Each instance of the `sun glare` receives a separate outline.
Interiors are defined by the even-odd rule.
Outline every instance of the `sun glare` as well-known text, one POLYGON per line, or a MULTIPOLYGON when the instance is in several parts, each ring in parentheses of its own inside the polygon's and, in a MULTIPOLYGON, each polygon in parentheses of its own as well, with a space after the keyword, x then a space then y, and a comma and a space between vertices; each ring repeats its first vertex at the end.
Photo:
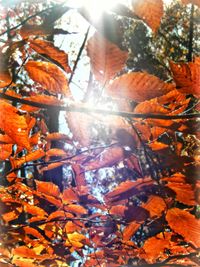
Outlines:
POLYGON ((82 6, 83 6, 87 9, 91 16, 94 20, 98 20, 101 16, 104 11, 107 11, 115 6, 120 3, 121 4, 128 5, 129 1, 130 0, 81 0, 80 2, 82 6))

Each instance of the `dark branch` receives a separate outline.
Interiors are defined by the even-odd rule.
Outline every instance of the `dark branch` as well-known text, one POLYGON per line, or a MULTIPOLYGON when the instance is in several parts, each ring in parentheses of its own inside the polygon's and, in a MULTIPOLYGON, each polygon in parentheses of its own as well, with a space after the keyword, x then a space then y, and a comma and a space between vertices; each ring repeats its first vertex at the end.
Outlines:
POLYGON ((190 119, 195 119, 200 118, 200 113, 181 114, 177 115, 173 115, 153 114, 142 114, 129 112, 121 111, 106 110, 102 109, 89 108, 85 106, 80 106, 80 104, 76 105, 77 104, 73 104, 66 106, 57 105, 53 105, 42 103, 42 104, 37 102, 26 100, 22 98, 18 98, 8 95, 1 93, 0 94, 0 98, 9 100, 14 102, 15 103, 20 103, 36 107, 43 109, 56 109, 68 112, 80 112, 89 114, 91 113, 95 113, 103 115, 122 116, 120 117, 129 118, 135 118, 148 119, 148 118, 152 119, 169 120, 190 119))
POLYGON ((194 24, 194 6, 192 3, 191 7, 190 20, 189 34, 188 49, 187 60, 188 62, 192 61, 193 47, 193 40, 194 24))

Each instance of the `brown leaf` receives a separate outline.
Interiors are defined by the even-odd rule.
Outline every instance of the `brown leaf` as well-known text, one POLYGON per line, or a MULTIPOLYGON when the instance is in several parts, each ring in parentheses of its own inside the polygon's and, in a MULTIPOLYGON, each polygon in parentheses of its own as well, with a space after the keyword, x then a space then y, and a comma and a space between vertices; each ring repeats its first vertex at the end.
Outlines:
POLYGON ((0 109, 2 114, 6 114, 6 116, 0 116, 0 129, 4 131, 16 144, 23 147, 23 148, 30 149, 30 146, 28 138, 28 128, 25 117, 20 115, 18 115, 18 109, 14 107, 8 103, 2 100, 0 102, 0 109))
POLYGON ((194 191, 191 185, 190 184, 186 184, 171 182, 170 181, 167 185, 167 187, 173 190, 176 194, 176 200, 184 204, 189 205, 195 205, 195 196, 194 191))
POLYGON ((90 132, 91 125, 93 121, 92 117, 86 114, 78 112, 68 112, 66 118, 68 124, 70 129, 73 134, 74 140, 78 141, 82 146, 86 147, 90 145, 91 141, 91 130, 90 132))
POLYGON ((132 0, 132 8, 135 14, 139 17, 155 32, 157 31, 160 25, 161 19, 163 15, 163 1, 161 0, 142 0, 138 1, 136 0, 132 0))
POLYGON ((112 95, 114 97, 123 98, 127 98, 132 100, 136 102, 142 102, 156 97, 161 96, 172 90, 174 87, 174 85, 166 83, 161 80, 155 76, 151 75, 147 73, 139 72, 134 72, 130 73, 127 73, 120 76, 116 78, 113 82, 108 85, 106 90, 108 94, 112 95))
POLYGON ((65 231, 68 235, 68 233, 73 233, 73 232, 82 230, 82 229, 84 226, 85 225, 81 222, 77 222, 75 223, 71 221, 68 221, 65 226, 65 231))
POLYGON ((79 198, 76 191, 72 188, 69 187, 63 191, 62 199, 64 204, 68 204, 74 202, 78 202, 79 198))
POLYGON ((153 184, 153 182, 151 178, 147 177, 143 179, 139 179, 136 181, 129 181, 123 182, 116 187, 112 192, 110 192, 105 195, 105 201, 109 203, 110 202, 115 202, 120 200, 127 199, 131 196, 132 196, 138 193, 141 189, 144 190, 145 190, 145 188, 151 187, 153 184))
POLYGON ((88 42, 87 47, 87 53, 90 59, 91 68, 94 75, 97 80, 103 84, 111 79, 120 71, 121 71, 125 64, 127 60, 128 56, 128 52, 122 50, 114 44, 107 40, 101 35, 97 33, 95 33, 90 39, 88 42))
POLYGON ((168 145, 157 141, 155 141, 147 145, 154 151, 162 150, 169 147, 168 146, 168 145))
POLYGON ((191 3, 198 6, 199 8, 200 6, 200 0, 182 0, 183 5, 184 4, 188 4, 191 3))
POLYGON ((191 214, 187 211, 176 208, 173 208, 167 211, 166 220, 167 220, 169 225, 172 230, 182 236, 185 240, 193 245, 198 248, 200 245, 200 220, 196 219, 195 216, 191 214))
POLYGON ((123 148, 119 147, 111 147, 106 149, 101 153, 100 153, 97 159, 92 161, 87 162, 87 163, 84 167, 85 171, 93 170, 106 167, 113 166, 113 165, 118 163, 124 159, 124 152, 123 148))
POLYGON ((61 141, 59 140, 67 141, 72 139, 67 135, 62 133, 56 132, 53 133, 49 133, 46 138, 46 140, 50 141, 54 141, 56 140, 61 141))
POLYGON ((0 53, 0 63, 1 61, 0 66, 0 88, 1 88, 5 87, 11 83, 12 79, 12 78, 9 72, 8 67, 8 58, 7 54, 0 53))
POLYGON ((56 64, 67 72, 71 72, 71 70, 68 64, 68 56, 65 52, 54 46, 54 44, 48 41, 39 39, 34 39, 36 40, 30 40, 30 47, 36 51, 38 53, 48 58, 56 64))
POLYGON ((83 207, 79 205, 73 204, 69 204, 71 205, 66 205, 64 208, 65 210, 79 215, 87 214, 88 213, 86 209, 83 207))
POLYGON ((199 87, 200 81, 200 64, 198 58, 196 58, 194 62, 176 64, 172 62, 170 62, 170 66, 173 74, 173 77, 177 87, 180 91, 181 92, 187 94, 193 94, 196 98, 200 97, 200 85, 199 87))
POLYGON ((44 36, 49 35, 53 33, 53 29, 52 25, 48 25, 44 23, 40 25, 36 25, 25 23, 21 28, 19 32, 23 39, 25 39, 32 36, 44 36))
POLYGON ((35 181, 36 183, 37 191, 41 193, 43 193, 47 195, 55 197, 59 197, 60 193, 60 191, 57 185, 56 185, 51 182, 45 182, 39 181, 35 181))
POLYGON ((25 68, 29 75, 31 79, 38 83, 42 85, 44 89, 50 92, 56 94, 60 94, 58 93, 65 95, 69 94, 69 92, 68 81, 65 73, 58 67, 54 64, 48 62, 30 61, 25 65, 25 68))

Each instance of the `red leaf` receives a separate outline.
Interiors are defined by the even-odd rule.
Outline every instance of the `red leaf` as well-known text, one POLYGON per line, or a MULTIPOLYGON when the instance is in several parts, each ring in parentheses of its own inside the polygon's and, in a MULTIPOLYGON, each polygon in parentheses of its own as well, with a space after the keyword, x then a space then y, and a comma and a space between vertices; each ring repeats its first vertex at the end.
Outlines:
POLYGON ((142 0, 138 1, 136 0, 132 0, 132 7, 135 14, 142 19, 143 19, 143 21, 149 25, 154 32, 156 32, 160 25, 161 19, 163 15, 163 1, 161 0, 142 0))
POLYGON ((60 191, 57 185, 54 184, 50 182, 46 182, 38 181, 36 179, 35 183, 36 182, 37 191, 41 193, 43 193, 47 195, 55 197, 59 197, 60 193, 60 191))
POLYGON ((97 33, 95 33, 93 37, 92 36, 88 42, 87 48, 87 52, 90 59, 91 68, 94 75, 97 80, 103 84, 111 79, 120 71, 121 71, 125 64, 128 57, 128 52, 120 50, 121 49, 114 44, 105 39, 104 37, 97 33))

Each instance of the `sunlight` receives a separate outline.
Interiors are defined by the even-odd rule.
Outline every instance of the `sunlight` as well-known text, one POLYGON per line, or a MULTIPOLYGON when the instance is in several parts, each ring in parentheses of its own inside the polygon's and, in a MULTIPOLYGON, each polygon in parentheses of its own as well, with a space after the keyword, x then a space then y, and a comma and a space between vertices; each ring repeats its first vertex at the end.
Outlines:
POLYGON ((115 6, 120 3, 121 4, 128 5, 129 0, 103 0, 99 1, 89 0, 82 0, 81 2, 83 7, 84 6, 87 9, 93 19, 97 21, 101 16, 104 11, 107 11, 115 6))

